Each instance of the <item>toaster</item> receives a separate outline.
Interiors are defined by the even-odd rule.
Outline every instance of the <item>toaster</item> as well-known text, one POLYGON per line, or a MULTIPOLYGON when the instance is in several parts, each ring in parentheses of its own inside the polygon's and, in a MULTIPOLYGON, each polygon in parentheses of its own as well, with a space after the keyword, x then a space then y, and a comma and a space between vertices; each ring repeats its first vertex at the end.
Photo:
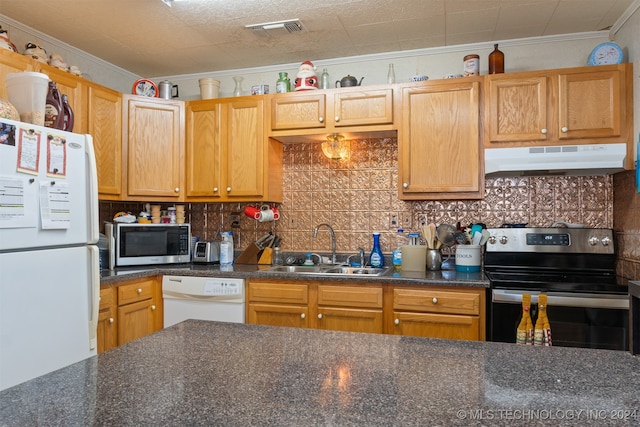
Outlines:
POLYGON ((201 242, 196 242, 193 253, 192 260, 195 263, 215 263, 219 262, 220 242, 206 241, 201 242))

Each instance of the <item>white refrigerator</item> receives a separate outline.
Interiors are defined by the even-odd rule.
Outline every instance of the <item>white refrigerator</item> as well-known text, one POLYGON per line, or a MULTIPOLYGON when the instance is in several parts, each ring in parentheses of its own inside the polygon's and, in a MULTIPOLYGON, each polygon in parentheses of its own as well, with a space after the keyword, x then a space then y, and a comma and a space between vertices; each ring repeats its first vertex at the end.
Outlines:
POLYGON ((99 235, 96 163, 91 136, 70 133, 24 123, 0 119, 0 391, 7 388, 90 357, 97 353, 97 322, 99 302, 99 253, 96 245, 99 235))

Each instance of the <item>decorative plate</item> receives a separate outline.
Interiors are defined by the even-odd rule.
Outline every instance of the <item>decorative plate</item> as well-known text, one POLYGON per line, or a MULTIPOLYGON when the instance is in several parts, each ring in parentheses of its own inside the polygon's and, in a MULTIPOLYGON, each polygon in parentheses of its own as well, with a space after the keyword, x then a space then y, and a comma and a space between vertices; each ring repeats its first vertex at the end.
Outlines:
POLYGON ((624 55, 622 48, 614 42, 605 42, 596 46, 591 53, 588 59, 587 65, 595 65, 618 64, 623 63, 624 55))
POLYGON ((138 79, 134 84, 132 90, 132 94, 150 97, 158 97, 159 93, 158 89, 155 83, 148 79, 138 79))

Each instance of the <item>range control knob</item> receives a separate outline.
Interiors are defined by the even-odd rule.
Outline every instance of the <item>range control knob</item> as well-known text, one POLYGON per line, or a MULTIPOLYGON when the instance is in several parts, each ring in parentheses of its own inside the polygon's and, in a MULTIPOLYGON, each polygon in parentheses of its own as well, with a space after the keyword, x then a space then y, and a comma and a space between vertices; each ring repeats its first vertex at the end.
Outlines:
POLYGON ((598 244, 600 240, 595 236, 593 236, 588 239, 588 243, 590 246, 594 246, 598 244))
POLYGON ((503 235, 503 236, 500 237, 500 243, 504 245, 504 243, 505 245, 508 241, 507 237, 503 235))
POLYGON ((611 243, 611 239, 608 237, 603 237, 605 238, 601 239, 601 242, 603 246, 607 246, 611 243))
POLYGON ((488 240, 489 243, 491 244, 495 244, 496 242, 496 237, 492 235, 491 235, 488 240))

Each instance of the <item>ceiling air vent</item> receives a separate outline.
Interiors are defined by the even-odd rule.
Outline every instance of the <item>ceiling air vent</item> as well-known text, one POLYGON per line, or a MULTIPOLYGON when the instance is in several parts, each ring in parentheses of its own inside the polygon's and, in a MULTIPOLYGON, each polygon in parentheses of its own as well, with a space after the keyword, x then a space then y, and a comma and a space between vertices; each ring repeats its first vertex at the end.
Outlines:
POLYGON ((290 19, 292 20, 279 21, 266 23, 245 25, 245 28, 250 28, 258 36, 265 37, 282 35, 300 32, 304 29, 299 19, 290 19))

